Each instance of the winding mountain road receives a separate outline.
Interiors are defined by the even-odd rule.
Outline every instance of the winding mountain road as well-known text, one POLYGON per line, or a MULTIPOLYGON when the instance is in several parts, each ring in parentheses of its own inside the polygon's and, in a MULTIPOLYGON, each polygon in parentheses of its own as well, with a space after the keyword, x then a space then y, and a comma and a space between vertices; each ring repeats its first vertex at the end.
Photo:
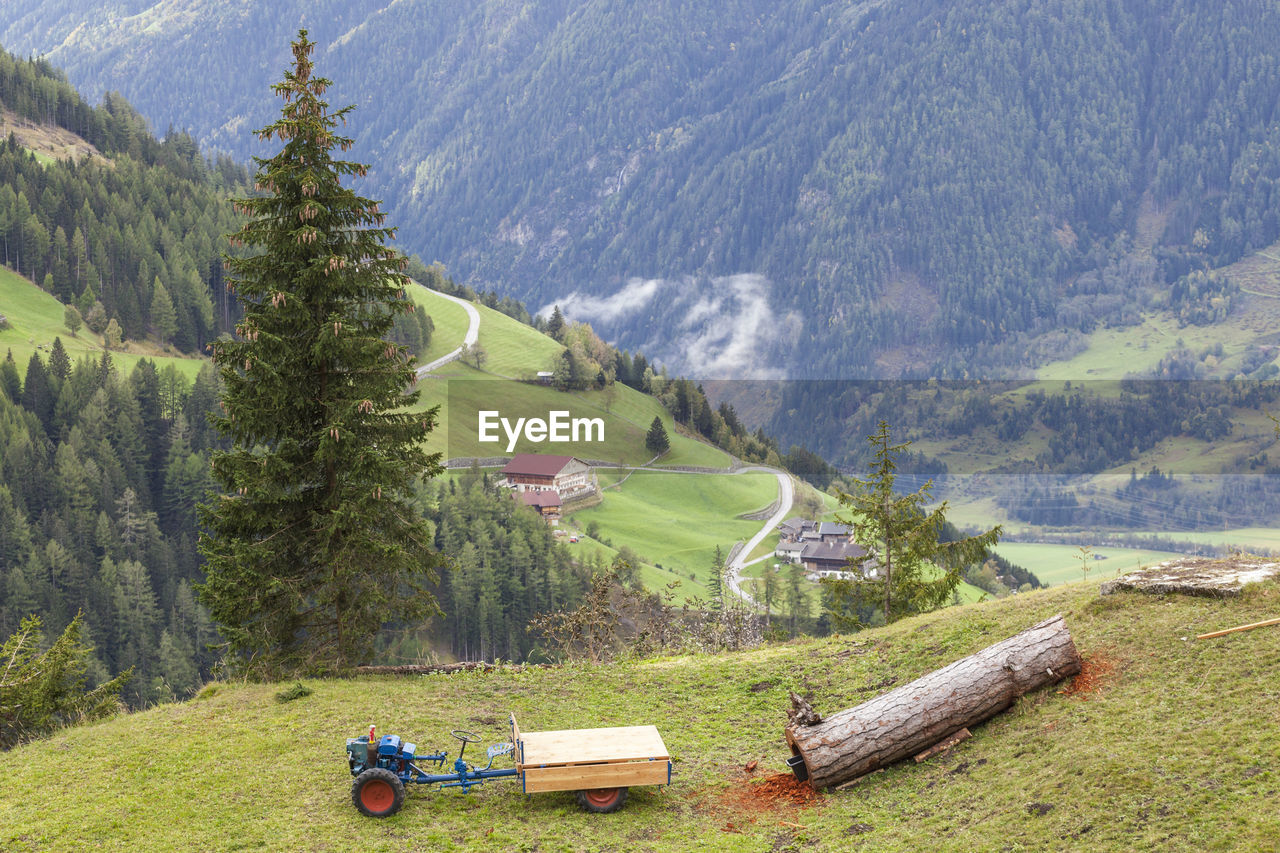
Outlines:
POLYGON ((741 572, 745 568, 747 555, 785 519, 791 511, 794 500, 794 488, 789 474, 782 470, 760 466, 749 466, 741 469, 737 472, 758 471, 772 473, 778 479, 779 488, 778 507, 757 533, 740 549, 734 555, 727 564, 729 585, 733 592, 752 606, 759 606, 752 596, 743 590, 741 584, 741 572))
POLYGON ((469 325, 462 345, 451 352, 431 362, 416 369, 416 380, 420 381, 433 371, 461 357, 464 349, 477 343, 480 320, 478 312, 472 303, 457 297, 437 291, 431 291, 434 295, 460 305, 467 313, 469 320, 469 325))

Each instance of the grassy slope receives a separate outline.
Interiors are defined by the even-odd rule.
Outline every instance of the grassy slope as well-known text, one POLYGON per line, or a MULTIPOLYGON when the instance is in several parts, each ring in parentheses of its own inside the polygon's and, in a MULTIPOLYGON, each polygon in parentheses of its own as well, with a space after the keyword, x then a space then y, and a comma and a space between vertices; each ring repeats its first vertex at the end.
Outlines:
POLYGON ((1181 342, 1194 352, 1222 343, 1224 350, 1222 357, 1211 364, 1215 376, 1230 377, 1239 370, 1242 353, 1262 343, 1274 343, 1274 335, 1280 315, 1280 244, 1274 244, 1219 270, 1241 286, 1242 293, 1230 316, 1224 322, 1209 326, 1183 326, 1168 312, 1150 313, 1138 326, 1118 329, 1102 327, 1085 336, 1087 347, 1074 357, 1040 366, 1036 374, 1043 379, 1078 380, 1097 378, 1118 379, 1129 373, 1149 372, 1158 365, 1161 358, 1181 342))
MULTIPOLYGON (((1055 585, 1083 579, 1078 547, 1066 545, 1031 543, 1002 543, 995 548, 996 553, 1032 572, 1046 585, 1055 585)), ((1094 547, 1089 561, 1090 567, 1089 577, 1096 581, 1133 571, 1142 566, 1148 567, 1155 563, 1185 555, 1169 552, 1140 549, 1105 547, 1094 547)))
POLYGON ((273 685, 218 685, 203 698, 69 731, 0 756, 0 848, 13 851, 99 847, 124 850, 344 849, 685 850, 1253 850, 1274 849, 1280 836, 1280 773, 1273 760, 1280 751, 1280 629, 1270 628, 1197 643, 1193 633, 1273 617, 1280 607, 1280 585, 1256 586, 1238 601, 1126 595, 1097 599, 1094 585, 1072 584, 1051 590, 930 614, 859 635, 800 641, 744 653, 523 672, 308 682, 316 693, 287 705, 276 704, 273 685), (811 692, 816 707, 827 713, 846 708, 1016 632, 1061 611, 1087 661, 1112 663, 1115 671, 1097 694, 1070 697, 1052 688, 1023 698, 949 753, 922 764, 903 763, 807 808, 753 811, 733 797, 745 787, 743 764, 758 759, 760 776, 782 770, 788 688, 811 692), (382 822, 361 818, 351 805, 342 742, 376 722, 383 733, 398 733, 426 748, 456 749, 447 730, 468 727, 490 742, 504 739, 507 710, 515 710, 525 730, 656 723, 675 760, 675 780, 667 789, 635 789, 625 809, 610 817, 580 813, 567 793, 521 796, 513 782, 496 781, 467 795, 447 791, 411 790, 403 812, 382 822))
MULTIPOLYGON (((774 565, 772 561, 765 561, 746 567, 742 573, 744 580, 744 589, 758 601, 763 602, 763 572, 774 565)), ((962 604, 968 604, 979 602, 990 595, 983 590, 962 580, 958 586, 956 592, 962 604)), ((804 582, 801 588, 808 601, 810 615, 817 615, 821 613, 821 586, 814 582, 804 582)), ((790 567, 782 566, 779 573, 779 602, 775 602, 773 609, 775 616, 788 612, 786 600, 786 581, 789 576, 790 567)))
MULTIPOLYGON (((604 390, 565 394, 550 388, 509 380, 547 368, 561 347, 548 337, 492 309, 477 304, 480 315, 480 344, 489 355, 481 371, 458 361, 445 366, 420 385, 419 409, 438 405, 447 414, 449 393, 470 411, 483 407, 502 411, 505 403, 521 413, 569 409, 573 416, 605 419, 605 443, 569 448, 520 441, 515 452, 563 453, 636 465, 647 462, 651 455, 644 450, 644 437, 654 416, 662 417, 673 447, 656 465, 663 466, 684 465, 723 468, 730 464, 727 454, 703 442, 678 433, 669 413, 654 399, 618 383, 611 399, 604 390), (498 382, 492 389, 479 384, 483 379, 498 382), (454 383, 451 393, 450 380, 478 380, 454 383)), ((419 286, 413 297, 431 315, 435 328, 429 353, 431 359, 444 355, 460 345, 467 327, 466 314, 460 307, 419 286)), ((497 444, 478 442, 476 424, 467 418, 456 436, 444 417, 431 445, 449 456, 505 456, 505 440, 497 444)))
MULTIPOLYGON (((83 326, 75 338, 63 324, 64 307, 55 297, 8 269, 0 267, 0 313, 5 313, 10 327, 0 332, 0 358, 8 350, 12 351, 20 376, 25 376, 27 364, 33 352, 39 351, 46 362, 55 336, 60 338, 73 364, 86 356, 100 359, 103 339, 83 326)), ((198 372, 205 359, 158 354, 144 342, 127 342, 128 351, 111 351, 112 362, 124 373, 129 373, 141 358, 149 358, 160 366, 172 362, 190 382, 198 372)))
POLYGON ((594 520, 614 546, 629 546, 649 563, 676 573, 663 582, 679 577, 683 584, 705 583, 717 543, 726 556, 735 542, 748 539, 760 529, 761 521, 745 521, 734 516, 768 506, 777 496, 776 479, 771 474, 705 475, 637 471, 618 487, 604 489, 604 501, 598 506, 575 513, 572 520, 583 527, 594 520))
MULTIPOLYGON (((1163 357, 1182 344, 1197 354, 1221 343, 1222 357, 1209 356, 1203 363, 1211 378, 1232 378, 1242 369, 1244 356, 1262 346, 1273 346, 1280 323, 1280 244, 1272 245, 1219 270, 1242 287, 1232 312, 1223 322, 1210 326, 1181 326, 1169 311, 1149 312, 1138 326, 1122 328, 1101 327, 1085 336, 1086 348, 1074 357, 1042 365, 1035 373, 1044 382, 1012 392, 1021 396, 1035 387, 1054 391, 1063 381, 1118 380, 1131 373, 1151 373, 1163 357)), ((1144 472, 1154 466, 1173 474, 1209 474, 1249 472, 1243 463, 1252 455, 1269 450, 1275 443, 1274 426, 1263 411, 1235 410, 1230 414, 1235 428, 1230 436, 1212 443, 1181 436, 1164 440, 1140 457, 1093 478, 1100 487, 1115 487, 1106 480, 1112 475, 1127 476, 1132 467, 1144 472)), ((953 472, 1003 464, 1013 459, 1034 459, 1045 439, 1034 432, 1015 444, 1001 443, 984 431, 972 439, 953 442, 917 442, 912 449, 949 459, 953 472)), ((988 523, 1005 522, 1008 529, 1026 529, 1024 525, 1010 524, 1003 511, 978 497, 952 501, 958 511, 966 501, 982 505, 973 509, 988 523)), ((1230 543, 1268 547, 1246 531, 1238 536, 1231 530, 1224 536, 1230 543)), ((1106 392, 1102 384, 1090 386, 1094 392, 1106 392)))
MULTIPOLYGON (((573 417, 602 418, 605 422, 605 442, 565 446, 519 441, 514 452, 563 453, 635 466, 647 463, 652 456, 644 447, 645 435, 655 415, 664 421, 672 447, 654 466, 729 467, 728 454, 679 431, 670 415, 657 400, 618 383, 611 394, 599 390, 565 394, 548 387, 511 380, 549 367, 562 348, 550 338, 492 309, 477 304, 480 315, 480 343, 488 355, 482 371, 458 361, 445 366, 420 385, 419 409, 441 405, 442 419, 429 444, 447 457, 506 456, 506 437, 498 444, 480 442, 471 416, 449 422, 449 405, 468 412, 494 408, 507 417, 568 409, 573 417)), ((677 604, 691 597, 708 598, 705 579, 717 543, 726 554, 733 543, 756 533, 761 522, 745 522, 735 516, 766 507, 778 496, 774 478, 767 474, 697 475, 643 471, 628 479, 621 489, 607 488, 601 505, 574 513, 566 523, 580 530, 594 520, 610 546, 584 536, 571 546, 583 556, 601 553, 608 563, 625 544, 642 557, 639 572, 644 586, 657 591, 678 579, 677 604)), ((462 340, 468 324, 464 310, 422 286, 413 288, 413 299, 431 314, 435 328, 429 355, 432 359, 452 351, 462 340)), ((597 471, 601 487, 612 486, 627 474, 623 470, 602 468, 597 471)))

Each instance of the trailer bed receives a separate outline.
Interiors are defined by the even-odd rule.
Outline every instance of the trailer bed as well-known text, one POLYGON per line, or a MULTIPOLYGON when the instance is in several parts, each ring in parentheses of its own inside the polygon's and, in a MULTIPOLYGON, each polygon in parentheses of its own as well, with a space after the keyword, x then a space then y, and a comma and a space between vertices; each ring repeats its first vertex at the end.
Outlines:
POLYGON ((513 714, 511 720, 516 765, 526 793, 627 787, 637 785, 668 785, 671 777, 671 763, 668 751, 655 725, 530 732, 521 732, 513 714))

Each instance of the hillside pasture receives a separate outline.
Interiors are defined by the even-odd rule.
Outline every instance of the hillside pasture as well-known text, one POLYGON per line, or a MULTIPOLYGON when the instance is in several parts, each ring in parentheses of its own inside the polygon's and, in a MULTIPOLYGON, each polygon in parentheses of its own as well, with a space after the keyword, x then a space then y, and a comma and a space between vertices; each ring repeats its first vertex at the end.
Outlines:
POLYGON ((465 309, 422 285, 415 283, 407 289, 411 298, 419 309, 425 311, 432 321, 433 329, 429 345, 425 353, 420 355, 418 360, 419 364, 424 364, 443 356, 460 346, 464 338, 469 322, 465 309))
POLYGON ((1280 584, 1258 585, 1236 600, 1130 594, 1098 598, 1096 584, 1076 584, 918 616, 858 634, 802 639, 738 653, 655 658, 608 665, 536 669, 502 667, 491 673, 302 681, 314 693, 282 704, 280 684, 212 683, 194 699, 64 731, 0 755, 0 848, 14 852, 98 848, 128 850, 406 850, 729 851, 910 851, 925 850, 1216 851, 1273 849, 1280 834, 1280 813, 1271 807, 1280 775, 1270 758, 1280 753, 1280 733, 1268 713, 1280 699, 1280 631, 1274 627, 1197 643, 1194 633, 1273 617, 1280 605, 1280 584), (823 792, 806 806, 767 797, 761 783, 785 772, 788 690, 804 692, 824 715, 848 708, 989 645, 1061 612, 1084 659, 1087 676, 1023 696, 1007 711, 972 729, 973 738, 921 764, 905 760, 849 789, 823 792), (495 780, 467 793, 416 786, 397 815, 383 820, 362 817, 352 805, 343 742, 377 725, 379 734, 396 733, 428 750, 458 751, 449 729, 472 728, 486 744, 509 739, 508 711, 528 730, 656 724, 675 763, 671 786, 633 788, 626 806, 611 816, 579 811, 570 792, 523 796, 513 780, 495 780), (74 756, 73 784, 66 765, 58 756, 74 756))
MULTIPOLYGON (((608 389, 567 392, 520 380, 548 367, 562 347, 546 335, 486 306, 475 304, 480 317, 479 342, 488 355, 480 370, 464 362, 449 363, 419 383, 420 398, 414 409, 420 411, 440 404, 443 420, 429 441, 432 448, 450 456, 507 456, 505 437, 498 445, 480 442, 474 416, 448 422, 450 385, 454 383, 455 402, 473 414, 482 408, 498 411, 507 417, 545 415, 552 410, 570 410, 573 417, 600 418, 605 422, 605 442, 567 446, 522 441, 513 452, 554 453, 638 465, 649 461, 653 455, 644 448, 644 439, 655 415, 664 421, 672 447, 655 465, 659 467, 682 466, 728 468, 730 456, 700 439, 685 435, 659 401, 618 382, 608 389), (478 384, 482 379, 500 383, 490 387, 478 384)), ((431 314, 435 328, 426 361, 445 355, 461 344, 468 326, 465 310, 423 286, 413 287, 413 299, 431 314)))
POLYGON ((744 541, 758 531, 762 522, 741 520, 735 516, 762 508, 777 499, 777 478, 765 473, 725 474, 695 474, 637 471, 618 487, 606 489, 601 505, 572 514, 572 523, 584 530, 591 521, 599 526, 601 538, 609 539, 615 547, 628 546, 650 564, 686 580, 705 586, 717 544, 725 557, 735 542, 744 541))
MULTIPOLYGON (((4 267, 0 267, 0 313, 4 314, 8 322, 8 327, 0 331, 0 350, 12 351, 20 376, 25 376, 27 365, 33 353, 39 352, 46 362, 55 337, 60 338, 73 364, 86 357, 98 360, 103 352, 103 338, 83 326, 74 338, 63 323, 65 306, 54 297, 25 278, 4 267)), ((178 355, 160 350, 148 341, 125 341, 125 349, 110 351, 111 362, 124 374, 129 374, 140 359, 148 358, 160 366, 172 363, 189 382, 209 359, 178 355)))
MULTIPOLYGON (((994 551, 1009 561, 1030 571, 1045 585, 1054 586, 1084 579, 1079 556, 1079 547, 1069 545, 1011 542, 998 544, 994 551)), ((1165 551, 1105 546, 1092 547, 1088 581, 1099 582, 1167 560, 1185 555, 1165 551)))

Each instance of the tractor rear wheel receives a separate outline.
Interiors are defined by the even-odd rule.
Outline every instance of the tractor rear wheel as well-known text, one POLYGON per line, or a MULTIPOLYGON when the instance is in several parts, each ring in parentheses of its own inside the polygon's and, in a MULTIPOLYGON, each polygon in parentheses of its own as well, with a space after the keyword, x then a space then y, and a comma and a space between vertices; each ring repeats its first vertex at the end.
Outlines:
POLYGON ((585 810, 595 813, 612 813, 621 808, 626 801, 628 789, 627 787, 606 788, 581 790, 576 792, 578 804, 585 810))
POLYGON ((370 768, 361 773, 353 783, 352 794, 352 802, 362 814, 372 817, 387 817, 396 813, 402 806, 405 792, 402 781, 392 772, 384 768, 370 768))

